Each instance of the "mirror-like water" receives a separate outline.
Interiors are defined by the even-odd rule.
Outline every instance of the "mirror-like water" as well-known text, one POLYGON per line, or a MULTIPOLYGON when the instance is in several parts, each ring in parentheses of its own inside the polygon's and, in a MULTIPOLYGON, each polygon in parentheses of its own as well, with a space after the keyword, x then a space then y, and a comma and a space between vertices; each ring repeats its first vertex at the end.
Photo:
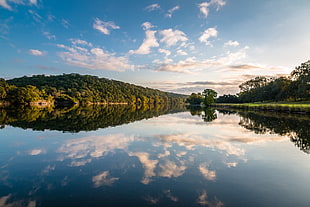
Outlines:
POLYGON ((192 109, 186 112, 182 107, 174 108, 166 106, 152 107, 105 106, 99 107, 78 108, 63 110, 33 109, 15 110, 1 110, 0 123, 3 127, 0 131, 0 206, 54 206, 211 206, 310 206, 310 178, 309 152, 310 134, 310 117, 303 115, 297 115, 227 111, 210 109, 192 109))

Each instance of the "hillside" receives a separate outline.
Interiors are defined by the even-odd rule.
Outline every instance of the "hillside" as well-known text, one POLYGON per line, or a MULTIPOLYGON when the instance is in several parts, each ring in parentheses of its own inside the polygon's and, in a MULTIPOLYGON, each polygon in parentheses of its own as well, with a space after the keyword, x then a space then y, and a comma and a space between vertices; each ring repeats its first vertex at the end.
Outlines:
POLYGON ((83 104, 98 103, 118 103, 141 104, 158 104, 165 103, 176 104, 184 101, 184 99, 188 96, 179 94, 171 93, 145 87, 135 85, 119 81, 102 78, 95 76, 75 74, 65 74, 53 76, 37 75, 30 77, 21 77, 4 81, 2 78, 0 85, 0 100, 9 102, 13 104, 28 104, 38 102, 44 102, 60 104, 77 103, 83 104))

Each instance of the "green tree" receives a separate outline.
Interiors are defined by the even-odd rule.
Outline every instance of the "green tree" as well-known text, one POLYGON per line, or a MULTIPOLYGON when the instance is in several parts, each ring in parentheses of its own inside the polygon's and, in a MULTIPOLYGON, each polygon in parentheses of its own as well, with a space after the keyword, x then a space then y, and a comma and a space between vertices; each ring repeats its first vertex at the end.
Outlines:
POLYGON ((306 61, 308 62, 303 63, 299 66, 295 68, 296 69, 291 72, 291 75, 296 83, 295 82, 296 89, 295 94, 297 98, 304 99, 309 99, 310 97, 310 60, 306 61))
POLYGON ((217 92, 212 89, 205 89, 202 94, 204 97, 203 103, 207 106, 209 106, 215 102, 215 98, 217 97, 217 92))
POLYGON ((203 101, 203 95, 202 97, 201 93, 195 94, 197 93, 193 93, 186 99, 186 103, 188 103, 192 105, 200 105, 203 101))

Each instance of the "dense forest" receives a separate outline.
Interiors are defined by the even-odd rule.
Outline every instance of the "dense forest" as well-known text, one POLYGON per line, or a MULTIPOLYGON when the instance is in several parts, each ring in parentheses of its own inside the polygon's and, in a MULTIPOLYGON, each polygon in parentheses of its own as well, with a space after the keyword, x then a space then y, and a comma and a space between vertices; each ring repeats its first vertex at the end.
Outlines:
POLYGON ((294 69, 288 77, 272 77, 270 78, 262 76, 258 76, 239 85, 240 93, 233 95, 224 95, 217 98, 216 103, 247 103, 251 102, 272 101, 310 101, 310 60, 309 60, 294 69))
POLYGON ((54 76, 36 75, 29 77, 16 78, 8 80, 0 79, 0 102, 16 105, 21 104, 27 105, 35 103, 44 103, 60 105, 67 104, 111 103, 145 104, 163 104, 161 103, 178 104, 184 102, 187 96, 179 94, 171 93, 145 87, 143 87, 119 81, 87 75, 73 74, 63 74, 54 76))

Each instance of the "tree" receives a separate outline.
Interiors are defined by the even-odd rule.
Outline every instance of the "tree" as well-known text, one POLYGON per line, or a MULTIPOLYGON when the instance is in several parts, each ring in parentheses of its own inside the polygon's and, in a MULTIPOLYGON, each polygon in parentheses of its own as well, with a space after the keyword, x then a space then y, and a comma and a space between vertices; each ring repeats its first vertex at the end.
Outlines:
POLYGON ((4 79, 0 78, 0 100, 4 100, 6 98, 8 89, 9 89, 9 85, 7 83, 4 79))
POLYGON ((209 106, 213 103, 215 102, 215 98, 217 97, 217 92, 212 89, 205 89, 202 94, 204 97, 203 103, 207 106, 209 106))
POLYGON ((197 93, 193 93, 186 99, 186 103, 188 103, 192 105, 200 105, 203 101, 203 95, 202 97, 201 93, 195 94, 197 93))
POLYGON ((309 99, 310 97, 310 60, 306 61, 308 62, 303 63, 299 66, 295 68, 296 69, 291 72, 291 75, 295 81, 296 82, 295 86, 297 86, 296 89, 296 97, 302 99, 309 99))

